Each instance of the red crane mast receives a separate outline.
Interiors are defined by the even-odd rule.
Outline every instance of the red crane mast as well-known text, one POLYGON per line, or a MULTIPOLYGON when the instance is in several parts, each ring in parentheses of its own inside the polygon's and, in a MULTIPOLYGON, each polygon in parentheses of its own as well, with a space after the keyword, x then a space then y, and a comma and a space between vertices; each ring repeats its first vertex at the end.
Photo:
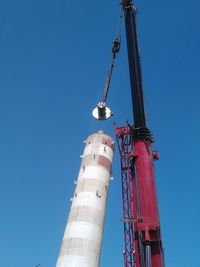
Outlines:
MULTIPOLYGON (((159 157, 158 153, 152 151, 152 135, 147 126, 145 113, 142 82, 141 68, 138 47, 136 25, 136 9, 131 0, 122 0, 121 5, 124 14, 128 54, 130 80, 132 101, 134 123, 132 126, 127 122, 125 126, 119 127, 115 126, 115 132, 120 155, 121 165, 122 191, 123 214, 124 232, 124 267, 165 267, 160 225, 154 168, 154 160, 157 160, 159 157)), ((108 76, 103 99, 93 113, 95 119, 106 119, 112 115, 110 109, 106 107, 105 103, 109 87, 115 57, 119 49, 120 40, 116 38, 113 45, 113 59, 108 76)))

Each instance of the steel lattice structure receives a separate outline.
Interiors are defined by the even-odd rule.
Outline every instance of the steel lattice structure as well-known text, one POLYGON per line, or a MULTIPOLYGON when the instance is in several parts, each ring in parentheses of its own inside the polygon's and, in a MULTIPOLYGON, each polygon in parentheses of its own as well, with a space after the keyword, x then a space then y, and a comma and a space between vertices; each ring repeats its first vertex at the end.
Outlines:
POLYGON ((121 167, 122 191, 122 200, 123 212, 124 234, 124 240, 125 248, 123 253, 124 255, 124 267, 135 267, 135 257, 134 222, 134 210, 132 193, 133 179, 132 157, 133 145, 132 138, 130 134, 130 129, 128 125, 124 127, 115 127, 115 132, 119 151, 120 155, 121 167))

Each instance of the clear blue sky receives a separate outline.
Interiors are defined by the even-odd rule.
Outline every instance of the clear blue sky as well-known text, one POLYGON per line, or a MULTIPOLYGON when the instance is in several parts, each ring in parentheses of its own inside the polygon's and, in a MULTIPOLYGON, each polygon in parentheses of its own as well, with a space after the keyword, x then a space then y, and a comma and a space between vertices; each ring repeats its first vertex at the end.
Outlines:
MULTIPOLYGON (((73 182, 77 176, 80 164, 80 155, 83 150, 83 140, 90 134, 101 128, 114 137, 112 119, 104 123, 95 121, 91 118, 91 111, 101 97, 110 59, 110 52, 119 14, 119 1, 24 0, 0 0, 0 210, 1 214, 0 227, 0 267, 33 267, 40 262, 43 267, 54 267, 59 250, 70 205, 69 200, 75 189, 73 182)), ((200 267, 199 223, 200 219, 199 169, 200 163, 199 157, 200 145, 199 141, 200 131, 199 119, 200 109, 199 103, 200 97, 200 36, 199 32, 200 18, 199 14, 200 4, 199 0, 153 1, 137 0, 138 16, 138 25, 145 96, 149 126, 153 130, 156 142, 153 147, 160 151, 161 159, 156 164, 156 172, 159 203, 166 262, 166 267, 200 267)), ((115 180, 111 183, 106 218, 101 263, 101 267, 123 267, 122 253, 123 249, 123 226, 121 220, 121 188, 119 158, 116 150, 113 169, 115 180)), ((121 51, 114 71, 108 103, 114 112, 114 119, 119 125, 123 125, 127 119, 132 120, 125 36, 123 30, 121 51)))

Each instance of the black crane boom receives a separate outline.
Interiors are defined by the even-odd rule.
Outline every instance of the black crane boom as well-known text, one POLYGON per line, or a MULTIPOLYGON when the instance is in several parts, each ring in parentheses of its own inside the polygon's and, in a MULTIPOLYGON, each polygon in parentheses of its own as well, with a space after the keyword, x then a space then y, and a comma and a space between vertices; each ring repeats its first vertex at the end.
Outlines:
POLYGON ((121 4, 124 11, 125 18, 126 34, 127 40, 128 56, 129 64, 130 80, 131 86, 132 102, 133 112, 134 124, 136 128, 138 128, 142 127, 146 128, 146 121, 144 105, 144 101, 142 83, 142 78, 140 60, 138 48, 137 38, 136 25, 135 19, 136 9, 133 5, 131 0, 122 0, 121 4))

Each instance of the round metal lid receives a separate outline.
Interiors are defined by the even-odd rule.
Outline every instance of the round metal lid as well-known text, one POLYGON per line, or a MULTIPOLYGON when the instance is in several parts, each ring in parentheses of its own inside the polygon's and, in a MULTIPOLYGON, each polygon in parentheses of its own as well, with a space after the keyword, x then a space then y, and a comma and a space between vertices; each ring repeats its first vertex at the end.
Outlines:
POLYGON ((105 120, 109 118, 113 115, 112 111, 107 107, 105 102, 100 102, 97 106, 92 112, 93 117, 98 120, 105 120))

